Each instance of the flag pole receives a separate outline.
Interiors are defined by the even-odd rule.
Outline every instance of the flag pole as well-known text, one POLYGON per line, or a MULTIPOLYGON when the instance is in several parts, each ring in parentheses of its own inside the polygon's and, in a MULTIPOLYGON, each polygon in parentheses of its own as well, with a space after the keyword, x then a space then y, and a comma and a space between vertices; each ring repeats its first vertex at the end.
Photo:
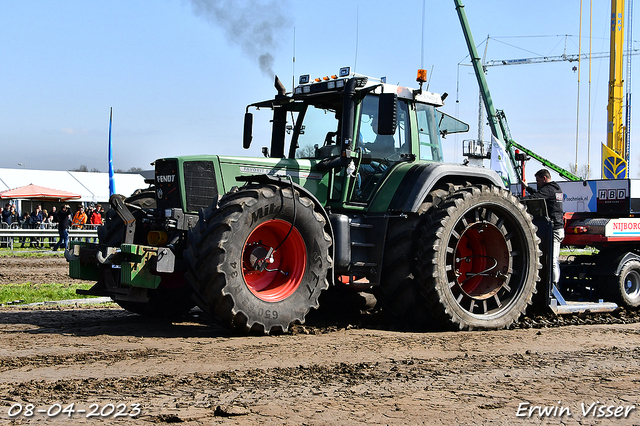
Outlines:
POLYGON ((112 106, 110 109, 109 133, 108 157, 109 165, 109 193, 110 197, 115 194, 115 189, 114 172, 113 167, 112 144, 112 106))

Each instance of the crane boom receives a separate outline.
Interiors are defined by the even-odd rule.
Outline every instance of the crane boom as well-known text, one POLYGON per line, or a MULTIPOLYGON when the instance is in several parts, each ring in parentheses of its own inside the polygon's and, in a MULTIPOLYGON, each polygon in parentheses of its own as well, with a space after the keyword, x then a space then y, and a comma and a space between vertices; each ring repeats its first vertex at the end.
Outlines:
POLYGON ((624 0, 612 0, 611 5, 610 63, 608 104, 607 111, 607 145, 602 144, 602 179, 626 179, 628 175, 625 142, 625 128, 623 124, 623 95, 624 91, 623 82, 624 22, 624 0))
POLYGON ((498 120, 496 111, 489 91, 485 90, 488 86, 480 57, 477 51, 473 37, 469 27, 463 5, 460 0, 455 0, 456 8, 462 26, 465 39, 471 58, 472 65, 480 88, 480 90, 488 116, 489 125, 494 136, 504 143, 504 138, 498 120))
MULTIPOLYGON (((625 83, 626 87, 625 94, 626 99, 625 112, 625 123, 626 127, 625 138, 625 158, 628 164, 630 159, 631 129, 631 97, 632 87, 631 83, 632 71, 632 59, 631 54, 633 43, 633 0, 628 0, 627 7, 627 47, 626 52, 627 56, 626 75, 626 79, 625 83)), ((629 175, 629 170, 627 174, 629 175)))
MULTIPOLYGON (((587 59, 610 58, 610 52, 598 52, 600 53, 586 54, 566 54, 554 56, 545 56, 528 58, 516 59, 488 60, 483 65, 486 67, 510 65, 516 65, 533 64, 555 62, 565 61, 570 62, 577 62, 578 60, 587 59)), ((636 55, 640 54, 640 49, 628 50, 628 55, 636 55)))
MULTIPOLYGON (((487 119, 493 135, 500 143, 505 144, 505 139, 500 122, 489 91, 481 60, 476 48, 471 31, 470 31, 463 5, 460 0, 454 0, 457 12, 470 55, 472 64, 478 83, 487 114, 487 119)), ((516 172, 518 165, 514 158, 511 151, 509 151, 509 166, 507 167, 508 175, 508 181, 514 183, 521 179, 516 172)))

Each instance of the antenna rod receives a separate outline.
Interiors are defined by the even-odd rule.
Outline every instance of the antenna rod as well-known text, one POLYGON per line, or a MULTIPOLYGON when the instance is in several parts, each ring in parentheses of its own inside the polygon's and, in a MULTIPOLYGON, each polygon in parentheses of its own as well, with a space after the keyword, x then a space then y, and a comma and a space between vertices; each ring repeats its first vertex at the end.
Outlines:
POLYGON ((354 73, 356 72, 357 60, 358 53, 359 33, 359 6, 357 6, 356 23, 356 43, 355 50, 354 69, 354 73))
POLYGON ((424 34, 425 28, 425 4, 426 0, 423 0, 422 21, 421 45, 421 62, 420 69, 424 69, 424 38, 425 38, 424 34))

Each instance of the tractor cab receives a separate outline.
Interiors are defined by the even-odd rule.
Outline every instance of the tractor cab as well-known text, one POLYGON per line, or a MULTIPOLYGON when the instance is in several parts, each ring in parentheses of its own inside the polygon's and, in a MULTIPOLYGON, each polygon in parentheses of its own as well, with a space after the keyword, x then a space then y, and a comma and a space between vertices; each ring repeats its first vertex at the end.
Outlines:
POLYGON ((353 205, 369 204, 379 189, 398 166, 416 161, 443 162, 441 138, 445 135, 468 130, 468 125, 437 110, 446 96, 389 84, 384 79, 376 79, 353 73, 346 67, 336 75, 313 79, 308 75, 302 75, 293 93, 288 94, 276 77, 277 96, 271 100, 249 105, 245 121, 244 147, 249 148, 252 137, 253 116, 249 108, 273 110, 271 147, 263 147, 264 156, 289 160, 303 168, 322 173, 328 179, 326 199, 328 204, 353 205))

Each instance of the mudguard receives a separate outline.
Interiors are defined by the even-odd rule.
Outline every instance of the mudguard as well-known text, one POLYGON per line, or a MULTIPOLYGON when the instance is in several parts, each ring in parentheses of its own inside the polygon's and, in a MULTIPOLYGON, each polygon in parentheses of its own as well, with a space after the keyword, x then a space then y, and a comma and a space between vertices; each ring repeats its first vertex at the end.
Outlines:
POLYGON ((638 254, 631 252, 623 252, 615 250, 601 252, 598 256, 598 260, 593 270, 594 275, 609 276, 619 276, 624 266, 628 261, 633 260, 640 261, 640 257, 638 254))
POLYGON ((466 182, 480 184, 485 184, 504 187, 503 181, 495 171, 481 167, 448 163, 417 163, 404 165, 393 170, 372 201, 370 211, 417 212, 431 190, 441 182, 447 183, 462 184, 466 182), (399 183, 397 178, 393 179, 393 175, 398 173, 404 174, 399 183), (393 180, 395 184, 389 185, 393 180))

